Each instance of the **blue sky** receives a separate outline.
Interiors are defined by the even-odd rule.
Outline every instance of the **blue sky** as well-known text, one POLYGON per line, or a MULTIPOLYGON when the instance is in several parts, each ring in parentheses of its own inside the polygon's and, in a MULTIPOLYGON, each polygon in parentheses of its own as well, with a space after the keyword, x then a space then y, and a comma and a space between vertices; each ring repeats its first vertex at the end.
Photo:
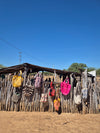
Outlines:
POLYGON ((22 63, 26 62, 29 63, 47 67, 52 67, 60 69, 68 68, 73 62, 83 63, 87 64, 89 67, 93 67, 100 68, 100 0, 8 0, 0 0, 0 63, 6 66, 10 66, 19 64, 19 52, 22 52, 22 63))

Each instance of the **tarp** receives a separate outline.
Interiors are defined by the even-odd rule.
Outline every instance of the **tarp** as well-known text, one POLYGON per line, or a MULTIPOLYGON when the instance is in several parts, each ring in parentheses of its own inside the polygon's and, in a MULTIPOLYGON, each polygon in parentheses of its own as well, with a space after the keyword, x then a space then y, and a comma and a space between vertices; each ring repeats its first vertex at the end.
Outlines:
POLYGON ((88 72, 90 75, 91 73, 91 75, 96 77, 96 70, 88 72))

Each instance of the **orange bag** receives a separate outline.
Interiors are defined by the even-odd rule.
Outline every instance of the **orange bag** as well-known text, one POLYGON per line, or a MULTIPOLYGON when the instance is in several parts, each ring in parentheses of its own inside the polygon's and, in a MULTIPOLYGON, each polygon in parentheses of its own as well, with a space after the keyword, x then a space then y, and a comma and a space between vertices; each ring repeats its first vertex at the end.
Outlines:
POLYGON ((59 111, 60 103, 60 98, 56 99, 54 101, 54 107, 56 111, 59 111))

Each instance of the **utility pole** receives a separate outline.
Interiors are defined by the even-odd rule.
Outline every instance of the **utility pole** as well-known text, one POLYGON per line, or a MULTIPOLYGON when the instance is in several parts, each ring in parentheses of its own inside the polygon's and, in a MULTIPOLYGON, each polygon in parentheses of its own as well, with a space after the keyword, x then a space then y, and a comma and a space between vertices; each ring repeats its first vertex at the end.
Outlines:
POLYGON ((19 52, 19 64, 21 64, 22 58, 22 52, 19 52))

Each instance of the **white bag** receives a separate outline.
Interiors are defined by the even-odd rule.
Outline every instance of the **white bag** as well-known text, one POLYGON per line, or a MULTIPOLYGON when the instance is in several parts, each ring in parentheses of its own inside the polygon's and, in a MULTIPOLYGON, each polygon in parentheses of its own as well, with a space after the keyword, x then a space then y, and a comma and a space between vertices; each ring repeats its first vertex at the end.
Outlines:
POLYGON ((81 95, 77 95, 76 97, 74 94, 74 100, 75 104, 79 105, 80 103, 81 105, 81 95))
POLYGON ((40 102, 47 102, 48 99, 47 94, 42 93, 41 97, 40 102))
POLYGON ((84 101, 86 101, 88 96, 88 89, 87 88, 83 88, 82 91, 82 97, 84 101))

